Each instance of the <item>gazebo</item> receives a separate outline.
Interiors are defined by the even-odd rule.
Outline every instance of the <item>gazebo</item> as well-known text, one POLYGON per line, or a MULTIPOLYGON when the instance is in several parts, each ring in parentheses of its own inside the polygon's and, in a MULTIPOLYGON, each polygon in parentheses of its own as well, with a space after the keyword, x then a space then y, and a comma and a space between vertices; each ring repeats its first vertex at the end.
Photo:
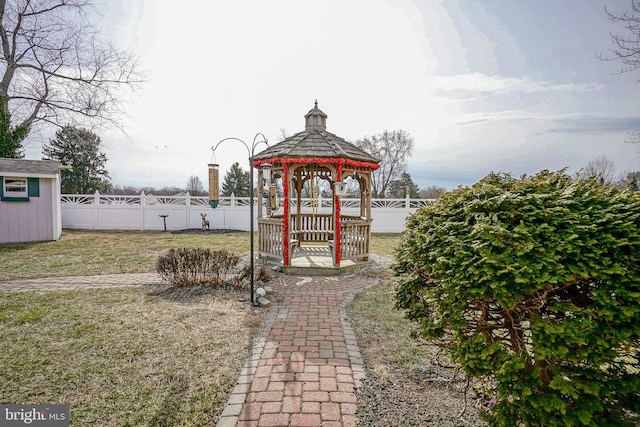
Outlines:
POLYGON ((310 248, 325 249, 316 253, 331 255, 331 267, 338 270, 346 261, 367 262, 369 256, 371 225, 371 173, 380 167, 378 159, 338 136, 325 130, 327 115, 319 109, 316 101, 314 106, 305 116, 305 130, 295 134, 253 156, 252 165, 258 169, 258 252, 261 257, 281 264, 285 270, 292 270, 296 258, 310 248), (359 208, 346 214, 341 213, 341 199, 345 194, 345 180, 359 186, 359 208))

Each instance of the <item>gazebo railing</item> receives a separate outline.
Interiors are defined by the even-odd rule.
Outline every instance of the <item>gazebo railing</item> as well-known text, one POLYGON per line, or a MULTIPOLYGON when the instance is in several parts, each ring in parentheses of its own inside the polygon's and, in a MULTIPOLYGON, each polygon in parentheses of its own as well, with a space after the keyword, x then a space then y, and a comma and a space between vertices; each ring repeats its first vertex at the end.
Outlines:
MULTIPOLYGON (((371 228, 371 222, 354 216, 344 216, 340 224, 340 256, 342 260, 355 259, 366 259, 369 255, 370 244, 369 239, 371 228)), ((296 240, 300 243, 306 243, 332 242, 334 238, 333 221, 332 215, 303 213, 299 216, 295 214, 291 215, 290 221, 291 238, 296 240)), ((282 215, 258 219, 259 246, 258 251, 260 256, 281 261, 283 260, 284 246, 283 237, 284 227, 282 215)))
POLYGON ((275 218, 262 219, 258 219, 259 247, 258 252, 261 256, 282 261, 284 252, 283 233, 284 229, 282 217, 273 217, 275 218))
POLYGON ((366 259, 369 255, 369 241, 371 222, 364 220, 346 220, 340 224, 341 235, 340 236, 341 247, 340 254, 342 260, 353 259, 366 259))

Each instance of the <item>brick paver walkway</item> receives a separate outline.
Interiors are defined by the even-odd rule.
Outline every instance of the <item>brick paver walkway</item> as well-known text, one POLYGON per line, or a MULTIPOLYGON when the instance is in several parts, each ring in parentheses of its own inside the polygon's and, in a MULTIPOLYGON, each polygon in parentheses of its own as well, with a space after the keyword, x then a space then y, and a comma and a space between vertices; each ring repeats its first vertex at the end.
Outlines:
MULTIPOLYGON (((282 275, 270 284, 273 290, 266 295, 272 302, 264 325, 254 342, 252 353, 247 360, 216 427, 244 427, 305 426, 345 427, 357 425, 355 390, 364 374, 363 360, 357 345, 355 335, 346 314, 346 308, 356 294, 376 283, 374 279, 351 275, 327 277, 302 277, 282 275)), ((28 279, 0 281, 0 291, 36 291, 98 288, 162 283, 156 273, 28 279)))
POLYGON ((156 273, 141 273, 139 274, 119 274, 88 276, 59 277, 53 278, 20 279, 5 281, 0 281, 0 291, 28 291, 39 290, 43 291, 56 290, 87 289, 96 288, 130 286, 148 284, 161 284, 161 279, 156 273))
POLYGON ((216 427, 238 426, 243 427, 291 426, 353 426, 357 425, 355 388, 364 374, 363 362, 353 333, 344 309, 357 293, 375 284, 373 279, 356 276, 318 277, 300 277, 281 275, 268 298, 276 298, 270 312, 261 336, 256 339, 252 356, 248 360, 216 427))

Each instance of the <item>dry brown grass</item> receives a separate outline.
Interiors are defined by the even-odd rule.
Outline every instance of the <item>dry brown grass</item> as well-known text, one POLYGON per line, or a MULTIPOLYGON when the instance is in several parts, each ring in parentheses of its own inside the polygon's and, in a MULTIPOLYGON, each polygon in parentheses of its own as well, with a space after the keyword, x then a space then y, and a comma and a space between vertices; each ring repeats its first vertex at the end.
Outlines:
POLYGON ((350 309, 350 315, 354 326, 359 332, 358 336, 364 358, 383 376, 390 370, 400 367, 411 370, 419 370, 434 354, 435 348, 419 345, 416 340, 411 337, 411 332, 417 330, 416 325, 403 317, 403 313, 393 308, 394 287, 391 280, 387 280, 356 297, 350 309))
POLYGON ((166 287, 40 292, 0 293, 0 403, 63 403, 71 405, 71 425, 170 425, 193 426, 210 425, 226 401, 227 395, 246 357, 251 338, 262 321, 262 313, 253 309, 249 304, 237 302, 239 296, 233 290, 223 291, 204 288, 174 289, 166 287))
POLYGON ((154 272, 158 256, 169 249, 182 247, 226 249, 231 252, 239 255, 249 253, 249 233, 243 232, 224 234, 174 234, 169 232, 103 231, 90 231, 64 230, 59 241, 0 245, 0 280, 24 278, 87 275, 154 272))
MULTIPOLYGON (((222 234, 177 234, 166 232, 144 231, 106 231, 64 230, 60 241, 50 242, 12 244, 0 244, 0 280, 27 278, 128 273, 139 273, 154 272, 158 256, 168 250, 186 247, 193 248, 225 249, 234 254, 243 255, 249 253, 249 232, 241 232, 222 234)), ((371 244, 371 252, 393 257, 394 249, 399 241, 399 234, 373 234, 371 244)))

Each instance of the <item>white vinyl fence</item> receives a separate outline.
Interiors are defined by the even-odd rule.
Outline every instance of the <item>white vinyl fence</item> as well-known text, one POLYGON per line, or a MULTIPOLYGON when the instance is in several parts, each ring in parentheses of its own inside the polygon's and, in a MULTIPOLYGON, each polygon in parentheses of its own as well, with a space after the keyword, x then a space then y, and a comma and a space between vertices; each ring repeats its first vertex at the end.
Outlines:
MULTIPOLYGON (((208 197, 198 197, 187 194, 183 196, 127 195, 102 195, 97 192, 92 195, 74 195, 66 194, 61 196, 62 224, 63 228, 101 230, 164 230, 164 220, 167 230, 181 230, 201 227, 201 213, 205 213, 212 229, 231 229, 248 231, 250 227, 249 217, 250 197, 221 197, 219 204, 215 209, 210 207, 208 197)), ((372 232, 387 233, 400 232, 404 230, 406 217, 427 204, 430 200, 405 198, 407 199, 373 199, 372 204, 372 232)), ((342 198, 341 203, 341 214, 360 214, 360 199, 342 198)), ((316 213, 330 213, 332 200, 320 198, 317 203, 316 213)), ((256 220, 257 200, 254 209, 254 229, 257 230, 256 220)), ((310 202, 307 198, 301 202, 308 209, 310 202)), ((282 207, 277 213, 282 213, 282 207)))

